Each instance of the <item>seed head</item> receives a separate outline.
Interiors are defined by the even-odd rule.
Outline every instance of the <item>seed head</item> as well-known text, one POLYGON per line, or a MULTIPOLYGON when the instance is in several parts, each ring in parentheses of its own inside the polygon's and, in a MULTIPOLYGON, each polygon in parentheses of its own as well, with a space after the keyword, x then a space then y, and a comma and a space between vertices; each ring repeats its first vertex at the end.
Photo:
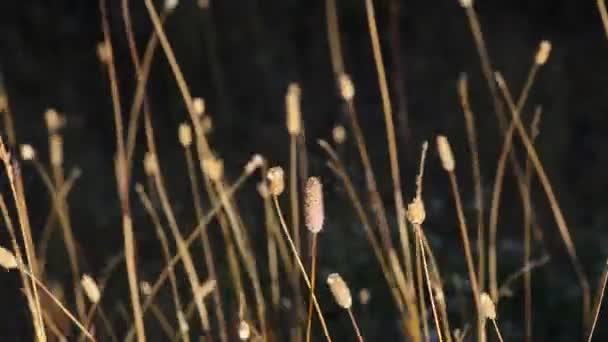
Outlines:
POLYGON ((436 138, 438 152, 444 169, 449 172, 453 172, 455 168, 455 162, 452 151, 451 147, 446 136, 440 135, 436 138))
POLYGON ((344 281, 340 275, 336 273, 331 273, 327 279, 327 283, 333 296, 335 300, 338 305, 345 309, 350 309, 352 305, 352 299, 350 291, 348 285, 344 281))
POLYGON ((34 160, 36 156, 36 153, 33 147, 29 144, 22 144, 20 147, 21 158, 27 161, 34 160))
POLYGON ((192 99, 192 109, 194 113, 198 116, 202 116, 205 112, 206 107, 204 99, 200 98, 201 97, 197 97, 192 99))
POLYGON ((460 4, 463 8, 469 8, 473 6, 473 0, 459 0, 460 4))
POLYGON ((538 51, 535 58, 535 63, 538 65, 544 65, 548 59, 551 51, 552 46, 550 42, 546 40, 544 40, 540 43, 538 51))
POLYGON ((14 269, 18 267, 18 264, 16 259, 13 253, 6 249, 2 247, 0 247, 0 266, 8 270, 14 269))
POLYGON ((275 196, 279 196, 284 190, 285 186, 284 175, 284 171, 280 166, 276 166, 269 169, 267 175, 268 185, 268 189, 271 195, 275 196))
POLYGON ((332 133, 334 142, 339 145, 343 143, 346 139, 346 131, 343 125, 338 125, 333 128, 332 133))
POLYGON ((419 225, 423 224, 426 217, 425 206, 424 208, 424 203, 421 198, 417 196, 408 206, 407 211, 407 218, 412 224, 419 225))
POLYGON ((249 174, 253 173, 258 168, 263 166, 265 162, 264 158, 259 154, 255 154, 246 165, 245 167, 245 171, 248 175, 249 174))
POLYGON ((82 277, 81 282, 81 286, 82 286, 87 297, 92 303, 98 303, 100 299, 101 295, 101 293, 95 281, 92 277, 85 273, 82 277))
POLYGON ((209 156, 203 160, 203 168, 207 176, 213 181, 218 181, 222 178, 224 169, 223 160, 219 158, 213 156, 209 156))
POLYGON ((158 171, 159 170, 158 161, 156 157, 153 153, 149 151, 145 153, 144 158, 144 170, 146 174, 146 175, 150 176, 155 175, 158 171))
POLYGON ((492 320, 496 319, 496 315, 495 306, 492 300, 488 294, 484 292, 480 296, 480 315, 481 315, 483 319, 490 319, 492 320))
POLYGON ((172 11, 178 6, 179 2, 179 0, 165 0, 164 7, 165 10, 170 12, 171 11, 172 11))
POLYGON ((111 53, 109 45, 104 41, 102 41, 97 43, 97 54, 99 59, 102 63, 107 64, 111 59, 111 53))
POLYGON ((178 136, 180 143, 183 147, 189 147, 192 143, 192 130, 189 124, 185 123, 183 123, 179 125, 178 132, 178 136))
POLYGON ((305 192, 305 223, 308 229, 314 234, 318 233, 323 229, 324 217, 324 206, 322 184, 318 177, 310 177, 306 183, 305 192))
POLYGON ((344 101, 349 101, 353 99, 355 94, 355 90, 354 85, 349 75, 345 73, 342 73, 339 77, 339 81, 338 79, 340 89, 340 93, 344 101))
POLYGON ((65 118, 61 115, 54 109, 50 108, 46 110, 44 115, 48 131, 52 134, 54 134, 55 133, 65 125, 65 118))
POLYGON ((248 340, 250 338, 251 334, 251 329, 249 325, 245 320, 241 320, 239 324, 238 331, 239 339, 242 341, 248 340))
POLYGON ((299 134, 301 130, 301 109, 300 105, 301 99, 301 90, 300 86, 296 83, 291 83, 288 87, 287 93, 285 99, 287 118, 287 129, 289 134, 293 136, 299 134))

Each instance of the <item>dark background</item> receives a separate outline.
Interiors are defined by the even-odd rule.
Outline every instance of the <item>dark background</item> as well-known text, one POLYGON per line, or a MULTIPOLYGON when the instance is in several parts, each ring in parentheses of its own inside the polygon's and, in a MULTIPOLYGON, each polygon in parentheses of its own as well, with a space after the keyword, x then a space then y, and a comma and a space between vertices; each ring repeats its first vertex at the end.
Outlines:
MULTIPOLYGON (((356 288, 371 288, 373 302, 361 312, 363 329, 369 341, 399 337, 394 308, 386 296, 384 283, 341 185, 324 165, 325 158, 315 142, 319 138, 329 139, 334 124, 348 125, 335 90, 326 35, 324 1, 281 0, 213 1, 207 10, 199 9, 194 0, 183 0, 164 25, 193 95, 204 97, 215 128, 210 139, 225 163, 229 178, 235 178, 252 153, 261 153, 274 164, 288 165, 288 138, 284 122, 284 94, 289 82, 300 81, 311 174, 321 175, 327 187, 329 225, 322 246, 321 272, 340 271, 356 288)), ((477 10, 494 67, 503 73, 513 92, 518 95, 540 40, 547 39, 554 43, 550 60, 539 74, 523 116, 529 122, 533 105, 544 106, 537 147, 556 191, 590 281, 595 285, 606 256, 608 171, 606 97, 608 93, 608 45, 594 1, 495 1, 478 1, 477 10)), ((120 216, 112 164, 115 136, 107 77, 96 56, 96 45, 102 38, 97 1, 1 1, 0 2, 0 73, 15 121, 18 141, 32 143, 45 161, 47 134, 42 113, 51 106, 66 114, 65 141, 66 168, 80 167, 83 175, 70 195, 70 210, 86 271, 95 274, 122 248, 120 216)), ((408 125, 397 125, 405 198, 412 198, 420 144, 438 133, 447 134, 455 148, 462 191, 471 224, 474 220, 473 193, 463 117, 455 88, 460 72, 468 73, 472 105, 477 117, 484 188, 489 202, 500 145, 499 131, 466 17, 456 0, 422 1, 375 1, 389 77, 405 89, 408 125), (394 77, 397 64, 401 64, 403 83, 394 77)), ((537 224, 541 227, 551 262, 534 272, 535 340, 570 341, 580 338, 580 292, 541 187, 534 186, 537 224)), ((344 58, 357 88, 357 107, 389 212, 394 212, 384 126, 363 1, 338 0, 344 58)), ((184 161, 176 138, 177 126, 188 118, 164 55, 158 49, 148 87, 161 160, 174 205, 183 224, 193 220, 184 161)), ((449 295, 454 290, 453 274, 466 275, 448 183, 432 151, 425 180, 425 198, 428 208, 427 229, 441 265, 449 295)), ((499 231, 500 280, 519 268, 523 257, 520 204, 511 174, 507 174, 499 231)), ((25 302, 20 296, 18 276, 4 273, 0 277, 1 318, 0 337, 9 340, 28 340, 31 335, 25 302)), ((128 112, 135 84, 125 39, 119 1, 111 0, 108 7, 124 112, 128 112)), ((142 278, 152 279, 162 264, 156 241, 139 202, 134 207, 142 278)), ((503 333, 512 341, 523 338, 523 293, 520 281, 513 286, 514 297, 502 301, 499 313, 503 333)), ((44 224, 49 207, 49 196, 32 169, 24 166, 34 233, 44 224)), ((262 232, 263 217, 252 180, 242 192, 241 208, 252 229, 262 232)), ((135 34, 141 51, 152 29, 143 2, 130 1, 135 34)), ((71 279, 59 237, 51 250, 49 272, 67 285, 71 279)), ((123 268, 107 282, 107 307, 128 299, 123 268)), ((363 191, 363 177, 353 143, 349 139, 345 154, 352 177, 363 191)), ((330 315, 330 325, 349 337, 348 322, 337 314, 330 315)), ((601 341, 608 333, 600 319, 596 338, 601 341)), ((448 299, 448 306, 457 318, 460 302, 448 299)), ((139 163, 134 181, 143 181, 139 163)), ((546 252, 535 244, 535 258, 546 252)), ((464 324, 454 317, 453 328, 464 324)), ((5 241, 6 233, 2 227, 0 238, 5 241)), ((137 149, 141 157, 143 139, 137 149)))

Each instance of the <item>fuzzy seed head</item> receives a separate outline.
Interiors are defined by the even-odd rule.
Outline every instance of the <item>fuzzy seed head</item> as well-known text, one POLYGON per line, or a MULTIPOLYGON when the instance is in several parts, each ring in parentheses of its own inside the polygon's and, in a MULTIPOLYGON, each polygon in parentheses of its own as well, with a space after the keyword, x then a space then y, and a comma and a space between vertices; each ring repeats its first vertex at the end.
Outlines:
POLYGON ((245 171, 248 175, 256 171, 255 170, 263 166, 265 162, 264 158, 259 154, 255 154, 246 165, 245 167, 245 171))
POLYGON ((110 48, 106 42, 102 41, 97 43, 97 54, 99 59, 101 63, 107 64, 111 59, 111 53, 110 48))
POLYGON ((484 292, 480 296, 480 313, 483 319, 489 319, 493 320, 496 319, 496 315, 495 306, 492 300, 488 294, 484 292))
POLYGON ((205 112, 206 107, 204 99, 200 98, 201 97, 197 97, 192 99, 192 109, 194 113, 198 116, 202 116, 205 112))
POLYGON ((145 153, 144 158, 144 170, 147 176, 152 176, 158 173, 159 168, 158 163, 158 161, 156 157, 153 153, 149 151, 145 153))
POLYGON ((461 7, 465 8, 469 8, 473 6, 473 0, 459 0, 461 7))
POLYGON ((299 134, 301 130, 301 90, 300 86, 296 83, 291 83, 288 87, 285 99, 286 110, 287 116, 287 129, 289 134, 293 136, 299 134))
POLYGON ((204 9, 208 9, 208 8, 210 4, 210 0, 198 0, 197 5, 198 3, 199 8, 204 9))
POLYGON ((338 305, 345 309, 349 309, 352 305, 352 299, 349 287, 339 274, 335 273, 331 273, 327 279, 327 283, 333 296, 335 300, 338 305))
POLYGON ((241 320, 239 324, 238 331, 239 339, 242 341, 248 340, 250 338, 251 334, 251 329, 249 325, 246 321, 242 320, 241 320))
POLYGON ((307 227, 313 234, 317 234, 323 229, 324 219, 324 206, 322 184, 318 177, 310 177, 306 183, 305 192, 305 223, 307 227))
POLYGON ((203 160, 203 168, 207 176, 213 181, 218 181, 222 178, 224 170, 223 160, 219 158, 213 156, 209 156, 203 160))
POLYGON ((50 138, 50 160, 52 165, 57 166, 61 166, 63 162, 63 139, 61 135, 57 134, 53 134, 50 138))
POLYGON ((407 211, 407 217, 410 222, 415 225, 421 225, 425 221, 426 215, 424 204, 421 198, 417 196, 408 206, 407 211))
POLYGON ((87 274, 84 274, 81 279, 81 285, 88 299, 93 303, 98 303, 100 299, 101 295, 101 293, 98 286, 93 278, 87 274))
POLYGON ((192 143, 192 130, 189 124, 185 123, 183 123, 179 125, 178 132, 178 136, 180 143, 183 147, 189 147, 192 143))
POLYGON ((552 46, 550 42, 546 40, 544 40, 540 43, 538 51, 535 58, 535 63, 538 65, 544 65, 548 59, 551 51, 552 46))
POLYGON ((164 9, 169 12, 174 10, 178 5, 179 4, 179 0, 165 0, 164 5, 164 9))
POLYGON ((36 155, 35 149, 29 144, 22 144, 20 147, 20 151, 21 157, 23 160, 30 161, 35 159, 36 155))
POLYGON ((17 259, 15 258, 14 254, 7 249, 0 247, 0 266, 7 270, 9 270, 14 269, 18 267, 17 259))
POLYGON ((202 116, 201 123, 202 129, 204 134, 210 134, 213 129, 213 121, 211 117, 212 116, 206 115, 203 118, 202 116))
POLYGON ((284 171, 280 166, 276 166, 269 169, 267 175, 268 185, 268 189, 271 195, 275 196, 279 196, 284 190, 285 186, 284 175, 284 171))
POLYGON ((371 293, 369 289, 365 288, 364 288, 359 291, 359 301, 362 305, 366 305, 370 302, 371 298, 371 293))
POLYGON ((452 151, 451 147, 446 136, 440 135, 436 138, 438 152, 444 169, 449 172, 453 172, 455 168, 455 162, 452 151))
POLYGON ((338 125, 333 128, 332 133, 333 139, 335 143, 339 145, 343 143, 346 139, 346 130, 343 125, 338 125))
POLYGON ((342 73, 339 77, 338 83, 339 81, 340 94, 344 101, 350 101, 354 98, 355 92, 355 90, 354 85, 349 75, 345 73, 342 73))
POLYGON ((55 109, 50 108, 46 110, 44 115, 48 131, 52 134, 56 133, 59 130, 65 125, 65 118, 56 111, 55 109))

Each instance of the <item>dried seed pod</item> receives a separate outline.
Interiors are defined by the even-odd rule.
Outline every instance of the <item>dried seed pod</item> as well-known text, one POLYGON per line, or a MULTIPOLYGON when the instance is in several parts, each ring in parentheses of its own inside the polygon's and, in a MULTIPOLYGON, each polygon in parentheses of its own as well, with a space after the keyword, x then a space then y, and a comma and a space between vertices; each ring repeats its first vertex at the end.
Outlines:
POLYGON ((245 167, 245 171, 248 175, 249 174, 253 173, 258 168, 263 166, 265 161, 263 157, 259 154, 255 154, 246 165, 245 167))
POLYGON ((287 93, 285 99, 287 118, 287 130, 290 135, 298 135, 301 131, 301 108, 300 104, 301 100, 301 90, 300 86, 296 83, 291 83, 288 87, 287 93))
POLYGON ((412 224, 419 225, 423 224, 426 217, 425 206, 424 208, 424 203, 421 198, 417 196, 408 206, 407 211, 407 218, 412 224))
POLYGON ((306 183, 305 192, 305 223, 307 228, 314 234, 318 233, 323 229, 324 219, 324 206, 322 184, 318 177, 310 177, 306 183))
POLYGON ((22 144, 20 147, 20 151, 21 157, 22 159, 27 161, 34 160, 36 156, 36 153, 33 147, 29 144, 22 144))
POLYGON ((192 109, 194 113, 198 116, 202 116, 205 113, 206 107, 204 99, 200 98, 201 97, 197 97, 192 99, 192 109))
POLYGON ((238 331, 238 335, 240 340, 243 341, 248 340, 251 336, 251 329, 249 325, 246 321, 242 320, 241 320, 239 324, 238 331))
POLYGON ((346 130, 343 125, 338 125, 333 128, 332 133, 333 139, 336 144, 343 144, 346 139, 346 130))
POLYGON ((349 287, 339 274, 335 273, 331 273, 327 279, 327 283, 333 296, 335 300, 338 305, 345 309, 350 309, 352 305, 352 299, 349 287))
POLYGON ((488 294, 484 292, 480 296, 480 315, 481 315, 483 319, 489 319, 493 320, 496 319, 496 315, 495 306, 492 300, 488 294))
POLYGON ((271 195, 276 196, 281 195, 285 188, 284 171, 280 166, 276 166, 269 169, 267 175, 268 185, 268 189, 271 195))
POLYGON ((339 81, 338 79, 339 84, 341 97, 346 101, 350 101, 354 98, 355 92, 354 84, 353 83, 349 75, 345 73, 342 73, 339 77, 339 81))
POLYGON ((0 266, 8 270, 14 269, 18 267, 17 259, 15 257, 13 253, 6 249, 2 247, 0 247, 0 266))
POLYGON ((215 181, 219 181, 223 177, 223 173, 224 169, 223 160, 214 156, 207 156, 203 161, 203 168, 205 173, 209 178, 210 180, 215 181))
POLYGON ((180 143, 183 147, 189 147, 192 143, 192 130, 189 124, 187 123, 183 123, 179 125, 178 132, 178 136, 180 143))
POLYGON ((144 172, 149 176, 155 175, 157 173, 159 169, 158 162, 155 155, 149 151, 145 153, 144 158, 144 172))
POLYGON ((65 118, 54 109, 50 108, 45 111, 45 112, 44 116, 48 131, 52 134, 56 133, 59 130, 65 125, 65 118))
POLYGON ((84 274, 81 279, 81 285, 88 299, 93 303, 98 303, 101 297, 101 293, 97 284, 93 278, 87 274, 84 274))
POLYGON ((451 147, 446 136, 440 135, 436 139, 438 152, 444 169, 449 172, 453 172, 455 168, 455 162, 452 151, 451 147))
POLYGON ((546 40, 544 40, 539 44, 539 49, 535 57, 535 63, 538 65, 544 65, 548 59, 551 51, 552 46, 550 42, 546 40))

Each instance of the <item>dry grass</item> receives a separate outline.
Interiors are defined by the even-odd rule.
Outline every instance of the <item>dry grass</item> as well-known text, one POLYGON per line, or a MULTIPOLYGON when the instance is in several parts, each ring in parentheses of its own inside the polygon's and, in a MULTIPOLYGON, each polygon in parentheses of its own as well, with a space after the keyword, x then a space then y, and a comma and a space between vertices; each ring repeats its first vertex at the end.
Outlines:
MULTIPOLYGON (((151 327, 161 329, 168 340, 190 341, 200 333, 211 340, 287 341, 314 341, 320 333, 329 342, 338 322, 329 321, 327 295, 316 288, 317 279, 328 268, 338 268, 342 265, 328 265, 316 255, 337 245, 319 248, 320 231, 327 228, 332 206, 324 207, 324 190, 318 177, 308 177, 305 121, 301 106, 303 89, 295 82, 288 87, 285 98, 286 129, 289 136, 289 166, 268 168, 264 157, 255 154, 234 181, 208 137, 213 123, 203 98, 193 97, 162 24, 173 10, 167 7, 159 14, 151 0, 144 1, 154 28, 142 55, 136 46, 128 0, 121 1, 122 16, 136 83, 128 117, 124 116, 105 0, 100 0, 102 39, 97 52, 109 82, 116 135, 115 173, 117 198, 120 204, 124 255, 115 258, 113 266, 125 261, 130 305, 117 305, 126 324, 123 339, 144 342, 151 338, 151 327), (147 101, 146 86, 157 47, 162 49, 183 100, 189 120, 180 125, 177 138, 182 146, 194 224, 186 225, 177 211, 178 202, 161 172, 172 167, 156 148, 152 107, 147 101), (150 283, 141 281, 135 228, 145 230, 145 224, 132 215, 134 201, 129 197, 134 189, 157 237, 164 266, 150 283), (264 213, 264 229, 255 227, 240 210, 236 192, 253 176, 258 176, 258 190, 264 213), (146 153, 141 157, 136 151, 137 135, 141 125, 145 131, 146 153), (135 174, 134 161, 144 159, 144 175, 135 174), (285 219, 281 206, 281 198, 289 201, 289 221, 285 219), (314 309, 322 331, 315 331, 314 309), (212 239, 210 229, 216 229, 221 239, 212 239), (161 302, 163 298, 171 299, 171 310, 161 302), (310 234, 304 234, 300 228, 302 219, 310 234), (303 262, 310 256, 309 272, 303 262)), ((457 176, 456 160, 446 136, 435 136, 438 155, 447 174, 453 201, 471 293, 462 305, 463 321, 472 320, 478 342, 486 340, 486 321, 491 320, 499 341, 504 341, 497 322, 499 301, 512 283, 522 277, 524 286, 524 334, 527 341, 532 341, 532 270, 549 260, 532 261, 532 234, 536 212, 532 197, 533 177, 538 177, 582 290, 583 325, 589 342, 595 331, 608 275, 604 269, 592 311, 590 288, 571 234, 538 151, 534 145, 539 130, 540 106, 528 128, 521 117, 539 69, 548 62, 552 44, 542 41, 519 96, 515 102, 505 80, 494 69, 472 1, 462 1, 499 124, 502 141, 490 203, 484 202, 480 146, 474 113, 475 99, 469 96, 467 78, 463 74, 457 86, 466 129, 475 203, 476 243, 474 249, 461 194, 457 176), (523 268, 499 284, 498 228, 501 198, 508 162, 512 167, 523 210, 523 268), (519 137, 526 154, 519 157, 514 144, 519 137), (485 209, 489 203, 489 217, 486 223, 485 209)), ((356 87, 345 66, 336 1, 326 0, 328 46, 336 89, 350 128, 337 124, 333 131, 334 146, 323 139, 317 142, 327 156, 327 164, 344 192, 375 258, 398 317, 404 339, 414 341, 462 341, 468 325, 457 335, 451 331, 450 298, 446 296, 439 264, 423 225, 427 217, 422 190, 427 144, 423 145, 414 198, 405 208, 393 112, 373 0, 365 0, 365 11, 384 121, 393 199, 389 205, 381 193, 376 171, 385 166, 373 164, 364 129, 359 121, 356 87), (345 163, 345 149, 355 149, 364 174, 364 190, 350 176, 351 166, 345 163)), ((37 342, 72 337, 58 322, 62 319, 77 327, 81 338, 119 341, 117 325, 102 308, 107 300, 104 291, 109 274, 83 273, 67 196, 78 178, 83 178, 77 168, 66 174, 63 128, 66 119, 52 109, 46 112, 50 165, 42 164, 31 145, 21 145, 24 166, 33 165, 50 196, 51 209, 40 240, 34 244, 19 162, 0 139, 0 157, 5 169, 14 206, 0 193, 0 208, 11 242, 11 250, 0 247, 0 266, 19 273, 37 342), (56 224, 60 227, 70 267, 73 295, 68 302, 54 292, 46 269, 48 245, 56 224)), ((333 272, 326 281, 337 305, 347 311, 355 337, 363 342, 363 332, 354 312, 360 313, 348 286, 341 276, 333 272)), ((10 147, 18 144, 7 97, 0 100, 10 147)), ((606 10, 603 0, 597 4, 606 28, 606 10)))

